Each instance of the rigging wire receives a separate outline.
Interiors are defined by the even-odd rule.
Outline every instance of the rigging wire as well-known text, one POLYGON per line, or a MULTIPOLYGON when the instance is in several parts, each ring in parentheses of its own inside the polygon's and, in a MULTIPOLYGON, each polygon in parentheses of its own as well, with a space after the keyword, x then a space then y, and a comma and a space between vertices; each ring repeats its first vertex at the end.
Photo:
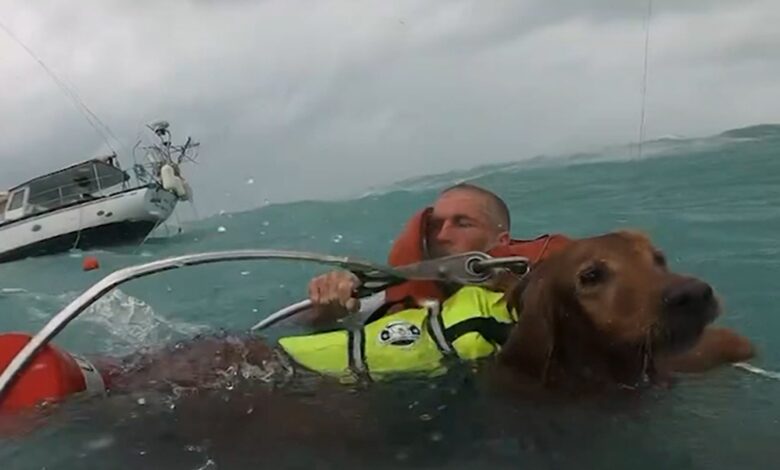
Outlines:
POLYGON ((109 141, 108 137, 114 138, 112 139, 121 146, 121 142, 113 133, 107 125, 103 123, 76 92, 74 88, 68 85, 54 73, 52 69, 46 65, 40 57, 39 57, 4 24, 0 20, 0 28, 36 61, 57 85, 66 96, 69 97, 75 106, 84 117, 88 123, 100 136, 111 151, 116 155, 118 153, 109 141))
POLYGON ((642 158, 642 148, 645 137, 646 109, 646 102, 648 75, 648 63, 650 32, 650 25, 652 14, 653 0, 648 0, 646 14, 644 22, 645 33, 644 50, 644 56, 643 73, 641 91, 642 98, 641 101, 641 109, 640 113, 637 158, 642 158))

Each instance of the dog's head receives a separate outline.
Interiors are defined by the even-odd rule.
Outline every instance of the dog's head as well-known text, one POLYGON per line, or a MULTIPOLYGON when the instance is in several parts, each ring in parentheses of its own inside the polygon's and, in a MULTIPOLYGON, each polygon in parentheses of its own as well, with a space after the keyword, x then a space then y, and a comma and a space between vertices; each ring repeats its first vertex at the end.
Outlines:
POLYGON ((588 361, 599 355, 607 361, 629 361, 618 356, 642 354, 645 361, 648 354, 676 351, 692 346, 700 336, 706 326, 719 315, 719 304, 710 285, 698 279, 671 272, 662 252, 654 246, 646 236, 638 232, 620 231, 596 237, 577 240, 535 267, 525 279, 507 293, 509 307, 518 310, 521 322, 509 338, 509 354, 519 348, 533 350, 531 356, 534 361, 588 361))

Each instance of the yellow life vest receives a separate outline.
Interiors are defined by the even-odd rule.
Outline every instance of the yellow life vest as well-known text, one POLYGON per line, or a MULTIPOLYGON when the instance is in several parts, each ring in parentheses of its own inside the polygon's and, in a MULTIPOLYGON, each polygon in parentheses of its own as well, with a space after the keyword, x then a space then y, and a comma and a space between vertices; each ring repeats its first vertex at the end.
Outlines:
POLYGON ((316 372, 350 382, 362 377, 377 380, 399 373, 415 373, 433 376, 446 372, 445 358, 457 358, 471 360, 487 357, 500 349, 517 317, 509 312, 501 292, 494 292, 478 286, 465 286, 442 303, 431 302, 423 308, 406 309, 370 322, 361 328, 281 338, 279 344, 289 357, 299 365, 316 372))

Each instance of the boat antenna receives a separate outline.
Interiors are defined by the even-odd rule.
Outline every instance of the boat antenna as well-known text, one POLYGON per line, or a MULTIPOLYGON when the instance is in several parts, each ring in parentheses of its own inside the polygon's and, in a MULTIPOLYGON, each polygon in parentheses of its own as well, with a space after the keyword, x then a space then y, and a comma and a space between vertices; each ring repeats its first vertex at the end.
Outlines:
POLYGON ((641 102, 641 106, 639 127, 638 148, 637 158, 642 158, 642 148, 645 136, 646 104, 648 69, 648 57, 650 33, 650 24, 652 13, 653 0, 648 0, 647 5, 646 13, 644 21, 645 36, 644 47, 644 57, 643 74, 641 92, 642 97, 641 102))
POLYGON ((110 150, 116 155, 116 151, 109 141, 108 136, 112 137, 121 147, 121 142, 113 133, 84 102, 72 87, 70 87, 61 79, 25 44, 4 24, 0 20, 0 28, 23 49, 37 62, 59 87, 72 101, 76 107, 83 115, 91 127, 96 130, 110 150))

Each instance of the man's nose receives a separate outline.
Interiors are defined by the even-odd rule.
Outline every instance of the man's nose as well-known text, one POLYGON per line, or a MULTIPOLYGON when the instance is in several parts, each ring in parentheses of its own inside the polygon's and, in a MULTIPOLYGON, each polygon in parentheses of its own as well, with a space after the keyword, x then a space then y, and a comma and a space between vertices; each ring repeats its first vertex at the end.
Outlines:
POLYGON ((448 221, 444 221, 439 228, 435 236, 437 241, 444 242, 449 241, 451 238, 452 224, 448 221))

